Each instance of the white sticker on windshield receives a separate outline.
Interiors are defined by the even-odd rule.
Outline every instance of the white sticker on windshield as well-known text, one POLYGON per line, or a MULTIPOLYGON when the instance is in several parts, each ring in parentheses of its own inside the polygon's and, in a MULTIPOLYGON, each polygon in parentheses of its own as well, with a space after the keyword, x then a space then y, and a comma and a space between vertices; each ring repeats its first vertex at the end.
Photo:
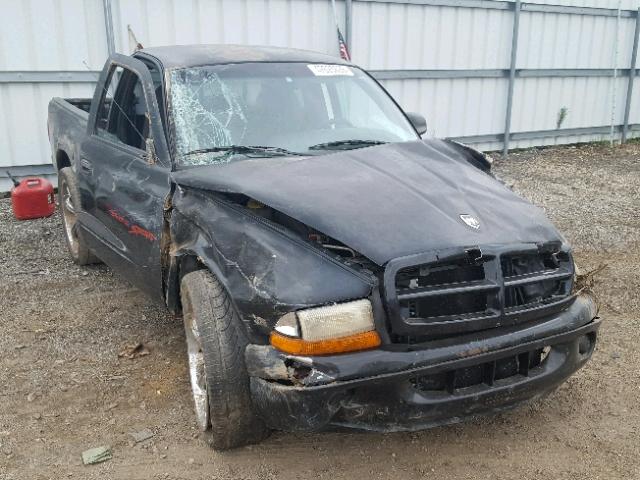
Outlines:
POLYGON ((315 76, 353 76, 353 73, 350 68, 344 65, 322 64, 308 64, 307 66, 315 76))

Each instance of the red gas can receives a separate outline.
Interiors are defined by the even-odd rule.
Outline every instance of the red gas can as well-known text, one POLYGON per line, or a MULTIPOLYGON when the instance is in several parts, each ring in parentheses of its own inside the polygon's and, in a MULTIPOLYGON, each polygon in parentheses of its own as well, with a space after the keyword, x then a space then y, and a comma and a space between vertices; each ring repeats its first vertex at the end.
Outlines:
POLYGON ((47 217, 53 214, 55 210, 54 190, 52 183, 43 178, 33 177, 28 177, 16 183, 15 187, 11 190, 12 209, 15 217, 21 220, 47 217))

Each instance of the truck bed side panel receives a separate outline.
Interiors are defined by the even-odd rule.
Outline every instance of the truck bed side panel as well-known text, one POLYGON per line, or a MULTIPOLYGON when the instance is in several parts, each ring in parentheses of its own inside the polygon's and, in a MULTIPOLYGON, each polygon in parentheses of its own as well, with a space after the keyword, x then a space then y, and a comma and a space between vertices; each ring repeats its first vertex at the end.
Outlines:
POLYGON ((48 129, 52 155, 52 162, 57 169, 61 168, 60 153, 64 152, 69 159, 71 167, 75 170, 79 156, 80 146, 86 136, 89 113, 83 109, 73 104, 76 103, 81 107, 87 103, 82 99, 75 99, 71 101, 57 97, 50 101, 48 109, 48 129))

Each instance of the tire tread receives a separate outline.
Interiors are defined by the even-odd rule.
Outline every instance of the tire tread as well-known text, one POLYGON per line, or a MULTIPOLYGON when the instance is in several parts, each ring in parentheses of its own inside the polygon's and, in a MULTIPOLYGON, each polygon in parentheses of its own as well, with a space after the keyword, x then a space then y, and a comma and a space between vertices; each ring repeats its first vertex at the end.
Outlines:
POLYGON ((190 295, 190 302, 202 343, 205 362, 207 389, 209 396, 211 425, 210 432, 210 442, 213 448, 223 450, 261 441, 268 435, 268 431, 261 419, 254 413, 249 385, 249 380, 244 361, 244 351, 248 342, 239 318, 227 293, 215 276, 206 270, 199 270, 185 275, 182 280, 182 295, 190 295))

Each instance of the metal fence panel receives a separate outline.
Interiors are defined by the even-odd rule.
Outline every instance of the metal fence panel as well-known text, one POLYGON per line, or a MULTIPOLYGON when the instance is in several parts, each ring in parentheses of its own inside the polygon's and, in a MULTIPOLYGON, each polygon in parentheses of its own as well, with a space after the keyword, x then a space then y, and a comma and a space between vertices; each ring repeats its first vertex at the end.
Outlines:
MULTIPOLYGON (((173 44, 215 43, 269 45, 307 49, 335 53, 338 49, 331 3, 326 0, 212 0, 208 1, 190 0, 161 0, 152 2, 147 0, 113 0, 113 10, 116 33, 116 46, 119 51, 128 53, 132 50, 128 30, 129 25, 139 41, 145 46, 153 46, 173 44)), ((337 11, 340 23, 344 21, 344 2, 337 2, 337 11)))
POLYGON ((92 69, 100 69, 106 57, 106 42, 104 32, 104 20, 101 0, 68 0, 55 2, 50 0, 0 0, 0 14, 3 20, 0 36, 0 77, 5 79, 0 85, 0 171, 0 191, 6 191, 11 186, 4 170, 13 168, 14 172, 27 172, 22 166, 30 166, 29 171, 40 172, 50 171, 49 167, 40 167, 51 163, 46 125, 48 101, 54 96, 79 97, 92 96, 93 90, 92 77, 84 63, 92 69), (49 81, 55 77, 64 77, 59 72, 79 72, 85 83, 49 81), (14 81, 22 75, 16 72, 24 72, 23 77, 47 79, 47 82, 32 82, 14 81))
MULTIPOLYGON (((0 153, 0 192, 7 191, 10 185, 5 173, 6 169, 16 171, 15 167, 51 165, 51 157, 47 129, 47 106, 52 97, 92 97, 94 89, 94 83, 9 83, 0 85, 0 153)), ((37 168, 33 171, 46 172, 52 169, 37 168)))
POLYGON ((439 137, 458 137, 489 134, 502 131, 504 121, 506 78, 492 78, 478 79, 471 78, 467 79, 387 80, 381 83, 401 105, 405 110, 420 112, 427 118, 428 134, 439 137))
MULTIPOLYGON (((566 68, 585 69, 614 68, 616 64, 615 47, 617 18, 612 17, 577 15, 537 12, 524 13, 520 26, 520 33, 517 68, 537 69, 542 68, 566 68)), ((618 51, 617 64, 619 68, 629 68, 635 24, 635 18, 621 18, 617 34, 618 40, 618 51)))
POLYGON ((507 10, 491 10, 450 7, 366 2, 353 2, 353 39, 352 51, 354 61, 364 67, 377 70, 386 69, 484 69, 509 68, 512 14, 507 10))
MULTIPOLYGON (((574 7, 604 8, 615 9, 619 6, 617 0, 526 0, 530 3, 552 5, 558 5, 574 7)), ((638 4, 637 0, 621 0, 620 8, 626 10, 634 10, 638 8, 638 4)))
POLYGON ((3 21, 0 31, 0 71, 23 71, 36 70, 53 71, 86 70, 83 61, 94 67, 101 67, 105 60, 106 44, 104 32, 104 20, 101 0, 66 0, 62 1, 40 0, 0 0, 0 15, 3 21))
POLYGON ((631 103, 630 117, 629 122, 632 125, 640 125, 640 77, 636 77, 634 80, 633 95, 634 93, 633 100, 631 103))
MULTIPOLYGON (((353 61, 377 71, 385 86, 406 110, 420 110, 429 119, 429 133, 437 136, 462 138, 484 149, 496 149, 502 146, 508 82, 504 78, 508 73, 514 13, 512 8, 467 8, 471 6, 487 7, 487 3, 467 2, 462 6, 456 2, 421 0, 405 3, 401 1, 361 0, 353 3, 353 61), (447 79, 462 74, 461 69, 470 70, 469 76, 485 76, 485 79, 447 79), (437 77, 440 72, 444 78, 424 80, 415 77, 437 77), (493 141, 484 141, 493 135, 493 141)), ((550 1, 536 0, 523 4, 520 23, 511 129, 514 147, 608 139, 605 127, 610 126, 613 106, 616 137, 623 120, 626 98, 627 78, 635 27, 635 11, 621 10, 620 19, 616 18, 617 2, 578 0, 550 1), (558 128, 558 115, 563 108, 566 114, 560 128, 598 127, 595 133, 577 135, 561 132, 552 139, 546 131, 558 128), (585 7, 585 10, 563 9, 558 7, 585 7), (541 131, 539 139, 530 136, 534 131, 541 131), (617 81, 612 79, 616 67, 617 81)), ((621 9, 634 9, 640 6, 638 0, 623 0, 621 9)), ((633 102, 630 123, 636 122, 635 112, 640 102, 633 102)), ((637 130, 629 136, 638 136, 637 130)))
MULTIPOLYGON (((561 109, 566 108, 566 113, 560 128, 579 128, 611 124, 612 79, 608 77, 547 77, 537 78, 520 78, 516 83, 512 124, 512 132, 556 129, 561 109)), ((626 77, 618 77, 616 81, 615 112, 615 125, 622 125, 625 101, 626 77)))

